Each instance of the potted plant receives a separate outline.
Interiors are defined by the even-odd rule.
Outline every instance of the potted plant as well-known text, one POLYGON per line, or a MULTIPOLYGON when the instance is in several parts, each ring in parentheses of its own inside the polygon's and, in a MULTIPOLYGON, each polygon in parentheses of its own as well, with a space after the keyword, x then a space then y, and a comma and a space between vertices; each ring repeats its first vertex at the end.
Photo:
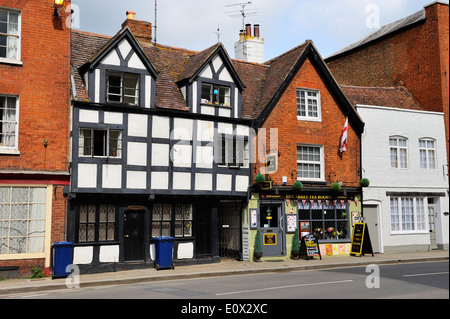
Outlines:
POLYGON ((262 256, 262 243, 260 230, 258 228, 255 239, 254 252, 254 256, 256 260, 256 262, 260 262, 261 261, 260 259, 262 256))
POLYGON ((300 251, 300 245, 299 230, 300 229, 296 228, 294 235, 292 247, 292 255, 294 260, 298 260, 299 259, 300 251))

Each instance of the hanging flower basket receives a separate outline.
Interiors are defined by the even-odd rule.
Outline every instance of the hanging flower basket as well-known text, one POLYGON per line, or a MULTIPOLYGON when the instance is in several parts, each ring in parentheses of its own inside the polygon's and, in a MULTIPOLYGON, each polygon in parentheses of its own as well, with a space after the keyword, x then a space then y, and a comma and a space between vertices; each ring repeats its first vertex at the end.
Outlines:
POLYGON ((260 174, 258 174, 255 178, 255 183, 259 184, 263 184, 265 182, 265 178, 264 175, 260 174))
POLYGON ((294 181, 293 188, 293 189, 297 191, 301 191, 303 187, 303 184, 301 182, 297 181, 295 183, 294 181))
POLYGON ((360 181, 361 187, 367 187, 371 184, 370 183, 369 179, 365 178, 364 178, 360 181))
POLYGON ((339 192, 341 190, 341 186, 340 183, 336 183, 338 182, 334 183, 331 186, 331 190, 334 192, 339 192))

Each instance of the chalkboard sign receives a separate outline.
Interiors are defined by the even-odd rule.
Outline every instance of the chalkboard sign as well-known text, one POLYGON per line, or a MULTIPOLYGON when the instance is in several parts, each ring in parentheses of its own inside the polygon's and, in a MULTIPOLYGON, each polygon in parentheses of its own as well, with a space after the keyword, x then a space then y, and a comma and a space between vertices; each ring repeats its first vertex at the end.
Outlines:
POLYGON ((303 236, 301 241, 300 248, 300 257, 305 256, 308 261, 309 257, 313 258, 315 256, 319 256, 321 260, 322 259, 317 238, 312 235, 305 235, 307 236, 303 236))
POLYGON ((363 223, 356 223, 354 226, 351 247, 351 255, 363 255, 366 253, 370 253, 374 256, 370 238, 369 231, 367 227, 367 224, 363 223))

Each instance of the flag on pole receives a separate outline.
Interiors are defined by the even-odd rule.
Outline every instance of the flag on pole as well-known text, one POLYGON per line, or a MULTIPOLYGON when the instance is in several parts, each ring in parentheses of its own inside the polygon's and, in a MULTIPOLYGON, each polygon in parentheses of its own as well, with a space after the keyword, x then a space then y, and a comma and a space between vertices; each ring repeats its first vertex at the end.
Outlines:
POLYGON ((345 151, 347 150, 347 146, 348 132, 348 118, 347 116, 346 120, 342 135, 340 144, 340 148, 339 150, 341 154, 345 151))

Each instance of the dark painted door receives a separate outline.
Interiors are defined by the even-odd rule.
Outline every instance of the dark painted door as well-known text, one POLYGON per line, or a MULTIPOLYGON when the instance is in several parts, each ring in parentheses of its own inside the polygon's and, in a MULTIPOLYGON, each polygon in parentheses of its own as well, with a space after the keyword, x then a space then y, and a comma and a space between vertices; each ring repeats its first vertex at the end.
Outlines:
POLYGON ((211 217, 212 211, 210 206, 204 205, 198 205, 196 211, 196 217, 195 215, 196 225, 195 229, 196 237, 195 249, 196 258, 206 258, 211 257, 212 252, 211 247, 211 217))
POLYGON ((126 211, 124 219, 124 255, 125 261, 144 261, 144 211, 126 211))

